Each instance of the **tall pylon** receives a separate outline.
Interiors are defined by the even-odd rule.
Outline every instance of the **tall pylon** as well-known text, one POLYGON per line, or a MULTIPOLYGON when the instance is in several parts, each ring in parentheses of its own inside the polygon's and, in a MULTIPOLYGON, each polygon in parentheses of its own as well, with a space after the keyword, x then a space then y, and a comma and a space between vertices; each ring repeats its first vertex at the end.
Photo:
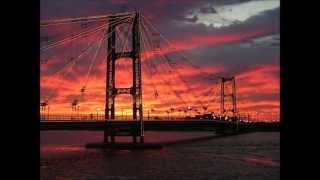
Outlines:
POLYGON ((140 17, 140 13, 136 12, 133 19, 132 34, 132 50, 128 52, 116 52, 116 33, 115 28, 124 22, 117 22, 121 16, 111 16, 109 19, 108 34, 110 34, 108 38, 108 49, 107 66, 107 70, 106 79, 107 77, 106 86, 106 95, 105 120, 115 119, 115 99, 116 95, 123 94, 131 94, 133 99, 133 120, 141 120, 143 116, 142 111, 142 102, 141 69, 140 46, 140 32, 139 27, 140 17), (133 83, 132 87, 124 88, 115 88, 115 66, 116 60, 121 58, 131 58, 133 62, 132 65, 132 71, 133 83))
POLYGON ((141 60, 140 49, 140 32, 139 28, 140 24, 140 12, 136 12, 133 18, 131 17, 120 15, 111 16, 109 19, 108 32, 108 40, 107 59, 106 82, 106 93, 105 116, 105 121, 114 120, 115 118, 115 97, 120 94, 131 94, 133 99, 133 120, 138 121, 142 124, 143 117, 142 96, 141 60), (117 88, 115 84, 115 66, 116 60, 121 58, 129 58, 133 61, 132 64, 132 82, 133 82, 131 87, 123 88, 117 88), (116 27, 124 23, 129 23, 128 22, 133 23, 131 31, 132 39, 132 47, 131 51, 121 52, 116 52, 116 27), (119 21, 119 19, 126 19, 127 17, 128 21, 119 21))
POLYGON ((235 77, 228 78, 222 77, 221 80, 221 100, 220 105, 221 115, 226 115, 226 113, 231 112, 232 112, 233 117, 236 117, 237 112, 236 91, 236 86, 235 77), (232 109, 226 109, 225 106, 225 101, 230 98, 231 98, 232 104, 232 109), (225 90, 228 85, 230 86, 231 84, 232 89, 230 93, 226 93, 225 90))

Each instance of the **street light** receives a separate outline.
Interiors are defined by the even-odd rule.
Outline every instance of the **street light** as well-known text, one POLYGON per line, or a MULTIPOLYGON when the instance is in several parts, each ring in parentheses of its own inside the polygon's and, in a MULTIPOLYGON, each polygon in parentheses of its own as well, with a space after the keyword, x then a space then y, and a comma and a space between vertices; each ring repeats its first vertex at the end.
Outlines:
MULTIPOLYGON (((170 108, 170 111, 173 115, 174 109, 174 108, 170 108)), ((174 119, 173 117, 172 119, 174 119)))
POLYGON ((78 117, 76 118, 80 119, 80 105, 78 105, 77 108, 77 115, 78 117))
POLYGON ((101 110, 99 107, 95 107, 97 108, 95 109, 97 114, 97 121, 99 118, 98 112, 101 110))
POLYGON ((188 106, 188 111, 191 118, 191 111, 192 107, 190 106, 188 106))
POLYGON ((47 107, 48 109, 47 108, 48 112, 47 118, 49 121, 50 116, 49 112, 50 114, 50 107, 49 106, 47 107))
POLYGON ((122 119, 123 120, 124 119, 123 112, 123 108, 121 108, 122 114, 121 120, 122 119))

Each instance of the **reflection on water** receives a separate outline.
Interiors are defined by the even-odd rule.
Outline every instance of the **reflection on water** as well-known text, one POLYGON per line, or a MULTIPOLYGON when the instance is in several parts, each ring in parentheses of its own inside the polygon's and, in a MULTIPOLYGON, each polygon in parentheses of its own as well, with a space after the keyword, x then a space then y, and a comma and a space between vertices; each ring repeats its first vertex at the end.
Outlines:
POLYGON ((245 161, 258 164, 261 164, 273 166, 277 166, 281 165, 277 162, 276 162, 269 157, 248 157, 244 159, 245 161))
MULTIPOLYGON (((63 132, 41 132, 41 162, 40 171, 42 179, 180 179, 184 177, 183 179, 247 179, 279 179, 280 170, 279 163, 280 156, 279 137, 279 133, 253 133, 236 136, 221 138, 175 146, 166 147, 160 150, 141 150, 131 151, 127 150, 115 151, 96 149, 86 149, 82 146, 89 142, 93 142, 102 141, 102 132, 63 132)), ((146 137, 146 141, 153 142, 158 142, 171 141, 208 135, 208 132, 147 132, 146 137)), ((118 139, 122 141, 126 141, 126 139, 118 139)))

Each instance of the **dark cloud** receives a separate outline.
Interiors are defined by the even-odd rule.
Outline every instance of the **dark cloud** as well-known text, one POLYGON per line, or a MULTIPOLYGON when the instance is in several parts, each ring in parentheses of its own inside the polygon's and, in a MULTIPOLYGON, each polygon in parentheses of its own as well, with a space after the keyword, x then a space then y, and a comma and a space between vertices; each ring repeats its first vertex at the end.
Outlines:
POLYGON ((215 14, 218 12, 213 8, 215 7, 210 6, 208 7, 201 7, 200 10, 201 13, 211 13, 215 14))
POLYGON ((256 38, 250 39, 248 40, 246 45, 251 46, 275 46, 279 48, 280 44, 280 34, 272 34, 274 35, 270 35, 256 38))
POLYGON ((196 15, 191 18, 183 18, 188 22, 193 22, 193 23, 197 21, 198 19, 198 17, 196 15))

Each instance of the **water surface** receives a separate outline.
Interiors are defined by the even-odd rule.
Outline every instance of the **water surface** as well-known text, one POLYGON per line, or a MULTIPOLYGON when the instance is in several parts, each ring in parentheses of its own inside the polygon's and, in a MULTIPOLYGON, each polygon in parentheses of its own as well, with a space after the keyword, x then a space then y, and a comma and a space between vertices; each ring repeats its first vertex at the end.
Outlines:
MULTIPOLYGON (((43 131, 41 134, 41 154, 40 171, 41 179, 151 179, 254 179, 261 180, 266 179, 271 180, 276 179, 280 179, 280 133, 274 132, 266 132, 250 133, 236 136, 232 136, 166 147, 160 150, 138 150, 132 151, 126 150, 116 151, 112 151, 97 149, 84 149, 86 143, 102 141, 103 134, 99 132, 75 131, 43 131)), ((213 134, 210 132, 147 132, 145 136, 145 142, 157 142, 174 141, 191 138, 206 136, 213 134)), ((120 141, 127 141, 123 137, 120 141)))

